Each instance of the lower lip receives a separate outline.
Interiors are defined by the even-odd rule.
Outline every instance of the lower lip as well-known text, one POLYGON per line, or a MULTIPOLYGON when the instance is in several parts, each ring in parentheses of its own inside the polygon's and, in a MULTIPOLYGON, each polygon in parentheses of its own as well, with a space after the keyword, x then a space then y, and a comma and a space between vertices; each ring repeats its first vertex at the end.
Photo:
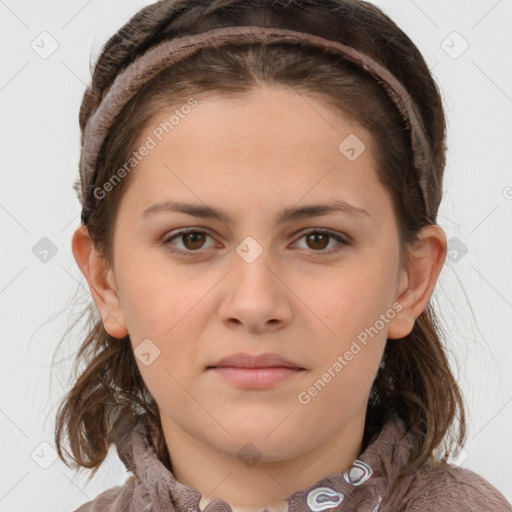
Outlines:
POLYGON ((260 389, 267 388, 301 374, 305 370, 285 367, 246 368, 234 367, 216 367, 210 369, 232 383, 245 388, 260 389))

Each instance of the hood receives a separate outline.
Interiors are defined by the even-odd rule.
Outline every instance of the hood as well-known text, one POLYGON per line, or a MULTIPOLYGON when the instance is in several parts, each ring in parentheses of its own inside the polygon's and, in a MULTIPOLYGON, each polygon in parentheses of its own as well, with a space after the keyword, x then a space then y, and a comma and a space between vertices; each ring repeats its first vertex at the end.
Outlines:
MULTIPOLYGON (((307 488, 294 492, 286 498, 288 505, 288 512, 319 512, 335 507, 343 502, 343 510, 348 512, 352 510, 365 510, 377 512, 383 499, 401 468, 408 460, 412 449, 411 434, 406 432, 404 423, 394 414, 386 421, 378 435, 375 436, 349 469, 326 477, 307 488)), ((133 510, 147 510, 153 512, 187 512, 191 511, 214 512, 232 512, 230 505, 222 499, 215 499, 204 507, 200 506, 201 494, 193 487, 179 483, 172 473, 157 457, 155 449, 158 432, 140 416, 123 440, 117 447, 118 455, 128 470, 136 476, 134 494, 134 498, 140 499, 140 503, 133 504, 133 510)))

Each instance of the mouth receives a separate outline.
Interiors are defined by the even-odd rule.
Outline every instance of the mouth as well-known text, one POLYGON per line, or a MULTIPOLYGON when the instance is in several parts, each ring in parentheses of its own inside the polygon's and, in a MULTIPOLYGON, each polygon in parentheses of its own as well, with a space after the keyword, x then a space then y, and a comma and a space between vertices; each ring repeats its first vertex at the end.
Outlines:
POLYGON ((219 376, 222 380, 239 387, 250 389, 262 389, 272 387, 304 373, 305 369, 299 368, 281 367, 277 366, 273 367, 256 367, 248 368, 240 367, 221 366, 217 367, 209 367, 208 370, 219 376))
POLYGON ((297 363, 289 360, 277 354, 267 354, 253 355, 245 353, 238 353, 224 358, 209 366, 206 369, 220 377, 223 381, 236 386, 248 389, 263 389, 275 386, 305 373, 306 369, 302 367, 297 363))
POLYGON ((278 368, 282 368, 294 370, 304 370, 304 368, 292 366, 280 365, 258 365, 258 366, 229 364, 221 364, 223 365, 209 366, 206 369, 226 368, 235 368, 253 370, 267 369, 278 368))

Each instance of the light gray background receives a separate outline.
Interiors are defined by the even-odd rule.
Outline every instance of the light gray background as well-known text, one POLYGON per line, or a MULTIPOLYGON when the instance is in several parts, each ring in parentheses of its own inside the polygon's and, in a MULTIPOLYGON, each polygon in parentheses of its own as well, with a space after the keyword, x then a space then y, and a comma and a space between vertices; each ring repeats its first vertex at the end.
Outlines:
MULTIPOLYGON (((90 54, 96 55, 109 36, 149 1, 139 0, 0 0, 0 31, 2 55, 0 70, 0 129, 1 153, 0 222, 2 233, 0 288, 2 355, 0 414, 0 512, 71 511, 109 487, 123 483, 129 475, 113 451, 96 477, 87 485, 85 475, 76 475, 59 460, 54 460, 53 437, 55 406, 67 387, 66 380, 78 337, 66 340, 67 352, 62 353, 50 382, 52 355, 69 322, 71 301, 89 299, 84 281, 71 255, 70 244, 73 231, 79 224, 79 204, 71 187, 77 173, 79 154, 78 109, 85 85, 90 80, 90 54), (50 242, 55 246, 56 254, 41 252, 50 242), (51 56, 52 45, 59 45, 51 56)), ((448 113, 449 149, 444 198, 438 221, 450 239, 450 254, 437 285, 434 299, 442 316, 450 342, 450 352, 469 407, 469 440, 460 463, 485 477, 512 500, 511 440, 512 410, 512 337, 509 330, 512 317, 512 174, 511 170, 512 120, 512 0, 387 0, 376 3, 396 21, 421 49, 439 84, 448 113)))

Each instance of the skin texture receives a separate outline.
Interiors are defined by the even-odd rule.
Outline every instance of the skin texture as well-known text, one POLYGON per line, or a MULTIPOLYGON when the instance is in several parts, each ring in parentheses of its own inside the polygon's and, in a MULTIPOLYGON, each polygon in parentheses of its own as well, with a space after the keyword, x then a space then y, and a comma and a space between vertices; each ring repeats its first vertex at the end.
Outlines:
MULTIPOLYGON (((148 338, 161 353, 148 367, 136 359, 143 379, 158 403, 174 475, 180 482, 195 487, 203 496, 202 504, 221 497, 237 511, 287 508, 283 498, 335 472, 345 470, 361 451, 367 399, 387 341, 406 336, 427 304, 446 256, 446 237, 439 225, 425 227, 421 242, 412 248, 410 271, 400 267, 398 232, 390 195, 377 178, 370 133, 317 99, 283 87, 262 86, 243 98, 206 97, 138 164, 122 199, 115 228, 112 265, 98 256, 83 225, 76 230, 72 243, 74 256, 86 279, 107 331, 119 339, 129 334, 134 348, 148 338), (240 351, 255 354, 274 351, 305 369, 286 381, 265 389, 245 389, 229 383, 207 367, 220 358, 240 351), (367 211, 369 216, 337 212, 280 223, 273 219, 282 208, 326 203, 338 198, 367 211), (171 200, 224 208, 232 219, 227 223, 169 211, 143 217, 143 211, 154 204, 171 200), (361 349, 306 405, 298 400, 299 393, 306 391, 349 350, 361 331, 385 324, 361 349), (361 155, 352 162, 337 147, 349 134, 355 134, 366 146, 361 155), (251 264, 237 253, 237 247, 255 248, 242 243, 250 235, 263 251, 251 264), (237 455, 250 443, 257 448, 259 463, 246 466, 237 455), (331 237, 305 236, 309 228, 332 231, 349 241, 345 245, 331 237), (204 232, 197 237, 169 237, 185 227, 204 232), (169 251, 172 247, 194 254, 189 257, 169 251), (387 313, 387 321, 376 324, 387 313)), ((173 110, 160 113, 139 138, 142 142, 173 110)))

